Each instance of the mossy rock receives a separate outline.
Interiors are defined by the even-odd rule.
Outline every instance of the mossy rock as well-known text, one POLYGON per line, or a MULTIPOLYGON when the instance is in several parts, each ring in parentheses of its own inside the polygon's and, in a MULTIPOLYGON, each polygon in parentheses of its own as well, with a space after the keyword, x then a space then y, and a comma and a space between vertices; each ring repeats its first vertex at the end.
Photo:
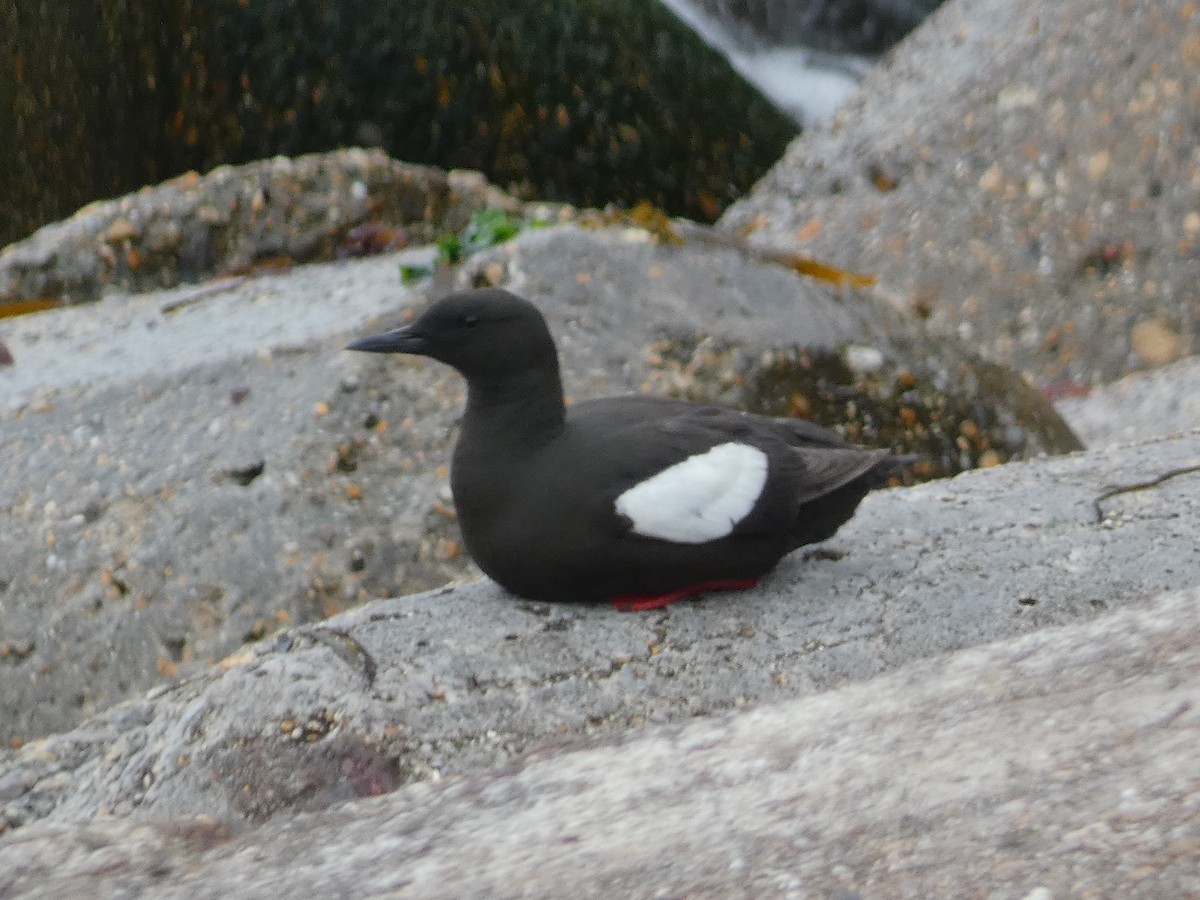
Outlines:
POLYGON ((517 0, 503 4, 472 0, 451 4, 427 0, 261 0, 248 4, 232 0, 39 4, 18 0, 0 14, 0 159, 1 246, 100 197, 114 196, 183 172, 281 154, 293 155, 349 145, 378 144, 400 160, 480 169, 500 184, 521 186, 529 195, 591 205, 647 199, 672 212, 710 221, 777 159, 797 128, 659 4, 619 0, 517 0))

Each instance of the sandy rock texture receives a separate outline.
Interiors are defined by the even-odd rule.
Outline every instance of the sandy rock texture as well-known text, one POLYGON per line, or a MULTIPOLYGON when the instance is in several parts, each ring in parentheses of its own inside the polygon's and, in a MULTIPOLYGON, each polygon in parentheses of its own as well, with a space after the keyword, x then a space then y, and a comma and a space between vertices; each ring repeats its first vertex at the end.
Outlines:
POLYGON ((1057 393, 1079 390, 1139 368, 1162 365, 1192 351, 1200 320, 1200 155, 1192 112, 1200 100, 1200 13, 1190 0, 1126 3, 971 0, 947 3, 865 78, 856 96, 835 119, 804 134, 750 195, 727 211, 720 224, 759 245, 796 250, 880 276, 885 295, 965 338, 991 358, 1007 362, 1057 393))
POLYGON ((656 728, 613 741, 528 754, 511 766, 287 817, 246 832, 202 817, 152 821, 120 817, 80 825, 44 824, 21 829, 0 844, 0 896, 63 897, 91 893, 168 897, 277 896, 280 892, 364 896, 460 897, 759 896, 1119 896, 1134 897, 1193 896, 1200 888, 1196 743, 1200 735, 1198 596, 1191 591, 1147 600, 1099 619, 918 663, 877 679, 736 715, 656 728))

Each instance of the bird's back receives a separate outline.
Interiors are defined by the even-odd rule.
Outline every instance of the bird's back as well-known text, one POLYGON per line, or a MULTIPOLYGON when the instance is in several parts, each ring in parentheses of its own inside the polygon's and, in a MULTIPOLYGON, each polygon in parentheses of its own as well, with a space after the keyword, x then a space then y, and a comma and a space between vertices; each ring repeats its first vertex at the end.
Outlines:
MULTIPOLYGON (((746 454, 724 454, 732 466, 760 455, 766 463, 766 475, 758 482, 755 495, 729 531, 731 537, 761 540, 788 551, 827 538, 852 515, 865 493, 884 484, 895 467, 889 452, 854 447, 827 429, 800 420, 776 419, 662 398, 631 396, 580 402, 568 408, 564 429, 554 439, 522 456, 504 452, 484 460, 476 447, 470 462, 475 477, 467 478, 457 452, 454 477, 455 497, 468 541, 509 552, 514 542, 549 535, 562 536, 561 544, 589 555, 588 538, 617 541, 640 538, 618 507, 618 497, 674 468, 681 472, 674 489, 687 492, 697 487, 680 464, 721 447, 745 448, 746 454)), ((671 502, 672 481, 665 477, 666 502, 671 502)), ((665 551, 671 541, 657 541, 665 551)), ((642 531, 640 540, 656 535, 642 531)))

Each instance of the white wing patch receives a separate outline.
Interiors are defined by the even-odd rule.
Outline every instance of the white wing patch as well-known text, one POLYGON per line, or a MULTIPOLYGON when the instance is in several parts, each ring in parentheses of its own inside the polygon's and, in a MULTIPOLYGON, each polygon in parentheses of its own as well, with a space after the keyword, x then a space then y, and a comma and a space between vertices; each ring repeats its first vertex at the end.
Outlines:
POLYGON ((724 537, 753 509, 767 480, 768 464, 766 453, 752 446, 732 442, 719 445, 702 454, 695 455, 662 471, 625 491, 615 501, 616 511, 632 520, 634 532, 641 535, 681 543, 698 544, 724 537))

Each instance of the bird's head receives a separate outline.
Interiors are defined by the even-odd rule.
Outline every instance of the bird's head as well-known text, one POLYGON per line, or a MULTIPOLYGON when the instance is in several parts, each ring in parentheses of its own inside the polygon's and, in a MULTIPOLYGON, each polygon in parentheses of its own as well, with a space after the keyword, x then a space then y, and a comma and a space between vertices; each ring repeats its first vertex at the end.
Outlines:
POLYGON ((529 369, 550 366, 557 370, 555 346, 543 316, 531 303, 502 289, 481 289, 450 294, 434 302, 411 323, 388 332, 354 341, 345 349, 381 353, 403 353, 427 356, 452 366, 470 381, 500 379, 529 369))

